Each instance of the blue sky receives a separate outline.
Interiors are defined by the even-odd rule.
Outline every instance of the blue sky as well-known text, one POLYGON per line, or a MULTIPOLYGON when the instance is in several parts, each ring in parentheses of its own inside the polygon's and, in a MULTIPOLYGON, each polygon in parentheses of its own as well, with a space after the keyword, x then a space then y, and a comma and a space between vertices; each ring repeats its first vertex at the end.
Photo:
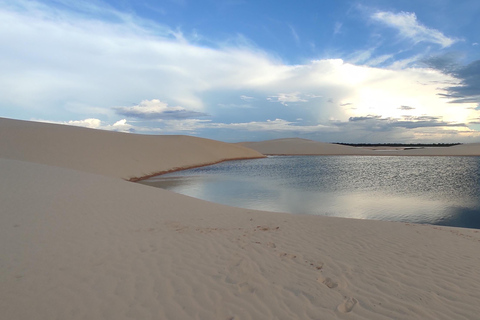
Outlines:
POLYGON ((300 137, 329 142, 480 142, 480 1, 439 0, 409 1, 252 1, 230 0, 195 1, 187 0, 143 1, 48 1, 0 0, 0 117, 52 122, 102 129, 151 134, 188 134, 231 142, 289 137, 300 137))

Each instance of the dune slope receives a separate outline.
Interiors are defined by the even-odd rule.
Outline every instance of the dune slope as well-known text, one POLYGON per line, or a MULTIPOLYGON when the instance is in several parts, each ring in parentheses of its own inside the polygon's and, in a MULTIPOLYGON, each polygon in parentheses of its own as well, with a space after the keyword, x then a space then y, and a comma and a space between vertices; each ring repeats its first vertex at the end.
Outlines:
POLYGON ((244 158, 256 158, 264 156, 255 151, 241 146, 212 140, 186 136, 163 136, 131 134, 90 129, 77 127, 0 118, 0 157, 5 158, 34 162, 127 179, 146 176, 156 173, 218 162, 225 160, 244 158))

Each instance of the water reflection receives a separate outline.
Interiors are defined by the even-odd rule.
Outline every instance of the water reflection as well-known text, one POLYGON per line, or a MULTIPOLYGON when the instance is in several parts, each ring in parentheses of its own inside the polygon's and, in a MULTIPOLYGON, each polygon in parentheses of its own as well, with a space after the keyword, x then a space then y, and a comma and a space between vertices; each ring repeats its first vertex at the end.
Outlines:
POLYGON ((142 183, 147 184, 206 200, 244 208, 293 213, 336 216, 365 219, 377 219, 467 227, 480 228, 480 157, 409 157, 327 156, 279 156, 261 159, 226 162, 211 166, 178 172, 152 178, 142 183))

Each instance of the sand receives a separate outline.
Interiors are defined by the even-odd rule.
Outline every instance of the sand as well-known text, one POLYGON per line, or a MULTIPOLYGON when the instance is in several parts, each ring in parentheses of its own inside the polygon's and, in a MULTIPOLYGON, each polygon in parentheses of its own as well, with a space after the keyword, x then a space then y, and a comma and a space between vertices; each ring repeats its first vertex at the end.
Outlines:
POLYGON ((258 151, 266 155, 366 155, 395 156, 480 156, 480 143, 465 144, 449 147, 428 147, 424 148, 403 150, 403 148, 366 148, 341 145, 319 142, 305 139, 295 138, 289 138, 285 139, 281 139, 253 142, 243 142, 238 144, 258 151))
MULTIPOLYGON (((197 154, 212 144, 211 154, 199 156, 202 161, 216 161, 230 155, 230 145, 197 138, 173 137, 156 137, 157 150, 135 155, 138 165, 133 169, 128 167, 129 160, 116 158, 118 151, 104 151, 108 146, 91 140, 103 139, 128 151, 119 156, 132 157, 136 139, 124 134, 4 119, 0 123, 0 205, 0 314, 6 319, 476 319, 480 311, 480 234, 478 230, 398 223, 264 212, 235 208, 211 203, 124 180, 146 172, 167 170, 195 162, 197 154), (70 152, 54 149, 64 141, 69 136, 70 152), (47 139, 43 149, 36 136, 39 126, 47 139), (150 167, 152 155, 159 161, 150 167), (166 159, 173 162, 163 163, 161 153, 166 159), (90 152, 83 152, 88 145, 90 152)), ((239 149, 234 158, 256 155, 247 149, 239 149)))
POLYGON ((212 140, 186 136, 160 136, 131 134, 89 129, 85 128, 35 122, 29 122, 0 118, 0 158, 15 159, 73 169, 98 174, 127 179, 133 179, 159 173, 198 166, 232 159, 264 157, 263 155, 253 150, 237 145, 212 140))

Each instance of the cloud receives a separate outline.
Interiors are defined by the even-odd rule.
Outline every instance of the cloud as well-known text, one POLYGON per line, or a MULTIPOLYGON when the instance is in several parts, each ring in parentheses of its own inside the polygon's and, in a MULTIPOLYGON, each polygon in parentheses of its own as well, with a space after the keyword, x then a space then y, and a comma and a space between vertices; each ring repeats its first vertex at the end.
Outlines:
POLYGON ((442 95, 453 100, 449 101, 452 103, 480 103, 480 60, 476 60, 464 67, 460 67, 450 73, 456 78, 460 80, 460 84, 455 86, 451 86, 447 88, 447 94, 442 95))
POLYGON ((454 71, 460 67, 458 62, 461 56, 458 52, 449 52, 444 54, 431 56, 423 59, 420 61, 424 63, 429 67, 448 73, 454 71))
POLYGON ((248 102, 255 100, 256 100, 256 98, 244 95, 241 95, 240 98, 241 99, 248 102))
POLYGON ((114 107, 113 109, 119 114, 123 116, 147 120, 164 119, 182 119, 189 118, 202 117, 207 116, 207 114, 200 112, 188 110, 184 108, 179 106, 173 107, 169 107, 167 103, 162 102, 156 98, 152 100, 143 100, 140 104, 130 107, 114 107))
POLYGON ((441 45, 443 48, 448 47, 458 41, 457 39, 448 37, 438 30, 429 28, 418 22, 415 13, 403 12, 397 13, 380 11, 373 14, 371 17, 374 21, 380 22, 390 27, 397 29, 401 36, 405 38, 411 39, 414 43, 425 42, 435 43, 441 45))
MULTIPOLYGON (((412 62, 405 59, 389 69, 351 64, 341 59, 324 59, 309 61, 296 65, 289 65, 253 45, 251 41, 215 43, 200 46, 183 31, 104 7, 96 7, 90 2, 87 9, 65 10, 31 1, 10 1, 13 5, 0 8, 0 42, 5 44, 0 52, 0 106, 26 118, 81 119, 71 124, 114 130, 169 133, 184 132, 203 134, 207 130, 232 128, 229 137, 237 138, 233 128, 262 132, 299 132, 303 134, 336 133, 338 138, 363 137, 362 133, 372 133, 365 122, 347 120, 371 114, 381 116, 381 119, 369 119, 377 125, 389 122, 382 119, 399 117, 404 110, 399 110, 398 106, 416 106, 410 113, 414 116, 425 114, 442 117, 444 123, 464 123, 466 118, 478 119, 479 112, 467 104, 448 103, 458 99, 474 99, 466 89, 474 90, 477 79, 466 69, 448 73, 430 68, 406 68, 412 62), (288 121, 299 118, 308 120, 308 124, 288 121), (336 119, 343 125, 334 125, 328 119, 336 119), (280 103, 290 108, 279 108, 276 103, 280 103), (129 107, 132 101, 143 102, 129 107), (208 120, 196 119, 208 115, 208 120), (439 94, 450 95, 448 100, 439 94)), ((387 58, 371 54, 363 63, 376 64, 387 58)), ((80 2, 62 2, 67 9, 69 4, 83 6, 80 2)), ((316 136, 320 141, 335 136, 316 136)), ((403 134, 398 127, 391 134, 403 134)), ((227 139, 226 134, 216 138, 227 139)))
POLYGON ((443 121, 440 117, 430 116, 406 116, 399 118, 385 118, 378 115, 370 115, 362 117, 350 117, 348 122, 360 122, 364 123, 373 128, 379 129, 380 128, 385 131, 391 130, 393 128, 404 128, 409 129, 431 127, 464 127, 467 125, 464 123, 457 123, 447 122, 443 121))
POLYGON ((342 29, 343 23, 339 22, 336 22, 334 26, 334 30, 333 33, 334 35, 342 33, 342 29))
POLYGON ((258 121, 254 121, 246 123, 231 123, 227 124, 223 123, 212 123, 207 125, 207 127, 212 128, 232 129, 237 130, 244 130, 257 132, 261 132, 265 131, 270 132, 279 132, 302 133, 310 133, 327 132, 338 131, 335 127, 323 124, 311 125, 301 125, 295 122, 292 122, 281 119, 274 119, 276 120, 258 121))
POLYGON ((115 122, 114 124, 110 125, 104 122, 99 119, 93 118, 88 118, 83 120, 58 121, 53 121, 37 119, 32 119, 30 120, 41 122, 58 124, 75 126, 88 128, 93 129, 106 130, 110 131, 125 132, 135 132, 134 125, 128 124, 126 119, 122 119, 115 122))
POLYGON ((288 103, 293 102, 305 102, 309 101, 305 99, 300 97, 301 93, 299 92, 295 92, 291 93, 280 93, 277 95, 268 97, 267 100, 273 102, 280 102, 283 106, 288 106, 287 101, 288 103))
MULTIPOLYGON (((349 120, 351 122, 361 121, 372 120, 382 120, 381 117, 382 116, 374 115, 367 115, 369 116, 355 117, 350 117, 349 120)), ((382 119, 385 120, 387 119, 382 119)))
POLYGON ((290 29, 292 35, 294 39, 297 44, 300 44, 300 38, 295 29, 292 25, 288 25, 290 29))
POLYGON ((408 106, 400 106, 398 109, 406 111, 407 110, 415 110, 416 108, 408 106))

